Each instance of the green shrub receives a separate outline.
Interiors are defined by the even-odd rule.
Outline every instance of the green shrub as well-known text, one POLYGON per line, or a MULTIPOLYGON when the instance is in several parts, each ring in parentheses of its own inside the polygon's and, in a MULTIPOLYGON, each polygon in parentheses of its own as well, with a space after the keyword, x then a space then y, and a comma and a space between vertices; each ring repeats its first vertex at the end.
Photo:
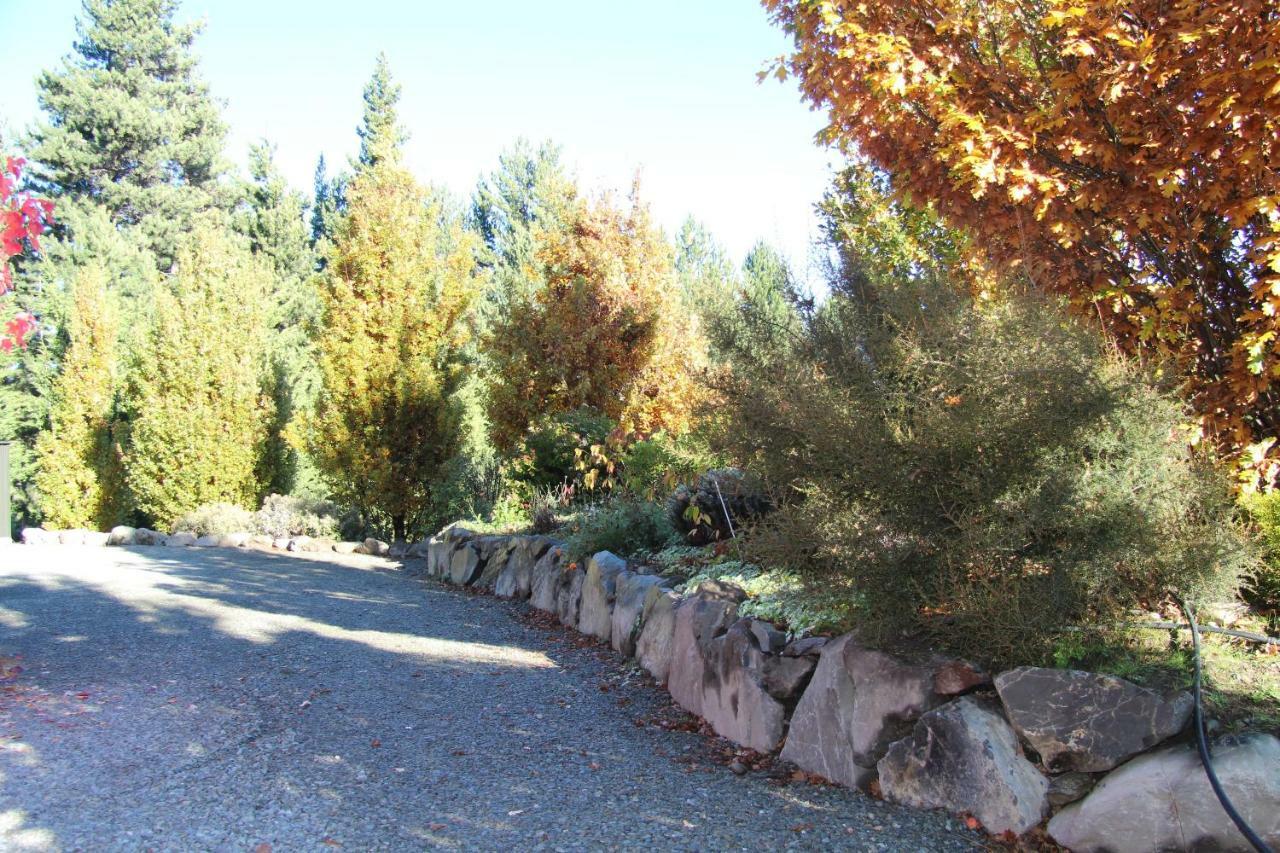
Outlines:
POLYGON ((187 532, 199 537, 209 535, 222 535, 240 532, 253 532, 256 528, 256 518, 254 513, 233 504, 222 502, 203 505, 183 515, 175 522, 172 533, 187 532))
POLYGON ((660 432, 648 438, 634 442, 620 454, 620 484, 632 495, 654 501, 660 494, 668 494, 682 483, 693 482, 702 472, 722 466, 722 460, 711 449, 706 435, 695 432, 674 436, 660 432))
POLYGON ((723 385, 731 416, 722 439, 746 467, 760 474, 781 505, 748 541, 745 557, 758 565, 793 572, 815 597, 843 596, 849 621, 873 641, 922 634, 955 651, 998 662, 1047 660, 1060 630, 1072 624, 1115 624, 1139 608, 1159 608, 1173 589, 1195 602, 1223 600, 1253 563, 1251 548, 1235 523, 1227 480, 1211 461, 1189 447, 1184 408, 1133 365, 1113 359, 1091 332, 1067 321, 1054 303, 1029 297, 975 298, 962 286, 945 233, 918 211, 909 216, 872 187, 860 186, 828 211, 827 230, 838 258, 828 302, 804 312, 803 330, 780 339, 764 325, 737 337, 734 374, 723 385))
POLYGON ((1245 495, 1241 502, 1259 534, 1263 550, 1263 560, 1247 580, 1243 590, 1245 600, 1267 620, 1269 632, 1273 634, 1280 630, 1280 491, 1245 495))
POLYGON ((334 538, 338 536, 342 513, 336 505, 327 501, 319 501, 293 496, 272 494, 265 499, 254 520, 257 532, 273 537, 308 536, 315 538, 334 538))
POLYGON ((676 535, 662 506, 626 497, 617 497, 602 503, 584 507, 567 528, 566 552, 572 560, 580 560, 602 550, 608 550, 620 556, 630 556, 660 549, 673 541, 676 535))
POLYGON ((523 452, 513 471, 514 478, 536 489, 545 489, 581 485, 585 474, 591 469, 591 448, 604 446, 616 425, 607 417, 593 410, 584 408, 543 418, 526 437, 523 452))

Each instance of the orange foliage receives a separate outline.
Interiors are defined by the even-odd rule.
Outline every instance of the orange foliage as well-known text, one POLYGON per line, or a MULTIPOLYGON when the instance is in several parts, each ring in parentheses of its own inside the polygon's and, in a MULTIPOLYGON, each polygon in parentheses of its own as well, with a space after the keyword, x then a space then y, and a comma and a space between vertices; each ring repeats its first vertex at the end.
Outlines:
POLYGON ((930 0, 763 0, 772 17, 794 37, 796 51, 777 65, 778 76, 797 75, 806 99, 829 112, 825 141, 859 150, 891 173, 897 186, 918 202, 933 202, 951 223, 973 230, 998 268, 1024 275, 1037 287, 1068 296, 1076 309, 1099 320, 1123 350, 1171 355, 1187 379, 1187 392, 1208 434, 1233 451, 1280 436, 1280 211, 1280 7, 1275 0, 930 0))
POLYGON ((670 250, 633 191, 629 210, 618 210, 607 197, 593 204, 579 202, 565 230, 540 233, 539 263, 543 266, 546 286, 512 307, 495 326, 489 344, 496 382, 490 393, 489 412, 497 445, 505 449, 512 447, 535 421, 545 415, 590 407, 617 422, 621 438, 639 438, 661 430, 676 433, 687 431, 697 391, 693 373, 705 356, 677 299, 670 250))

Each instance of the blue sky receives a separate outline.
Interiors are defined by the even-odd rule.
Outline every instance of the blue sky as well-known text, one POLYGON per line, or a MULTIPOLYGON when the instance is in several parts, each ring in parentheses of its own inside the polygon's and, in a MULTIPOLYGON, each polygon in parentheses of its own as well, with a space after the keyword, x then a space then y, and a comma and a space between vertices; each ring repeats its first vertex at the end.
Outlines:
MULTIPOLYGON (((672 233, 688 213, 705 222, 738 261, 760 237, 781 247, 803 274, 815 228, 812 207, 821 194, 836 156, 813 144, 822 117, 806 109, 791 83, 756 83, 756 72, 788 45, 754 0, 648 0, 642 3, 561 0, 442 3, 435 0, 184 0, 178 18, 207 21, 197 46, 205 76, 225 108, 231 157, 242 164, 249 142, 263 137, 277 144, 279 162, 291 182, 308 193, 317 156, 341 163, 356 151, 362 91, 378 51, 385 51, 403 91, 401 113, 411 135, 405 154, 417 176, 468 196, 479 176, 495 167, 498 153, 518 136, 558 141, 585 188, 626 188, 637 167, 657 220, 672 233)), ((33 82, 39 69, 56 66, 71 49, 80 0, 0 1, 0 121, 9 134, 23 130, 38 115, 33 82)))

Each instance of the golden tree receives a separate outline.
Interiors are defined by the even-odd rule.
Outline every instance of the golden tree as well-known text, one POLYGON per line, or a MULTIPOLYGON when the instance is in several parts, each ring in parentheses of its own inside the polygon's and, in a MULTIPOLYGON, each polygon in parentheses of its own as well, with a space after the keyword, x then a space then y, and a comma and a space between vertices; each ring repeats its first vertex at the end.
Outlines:
POLYGON ((1280 9, 1273 0, 1173 3, 1166 0, 959 0, 860 2, 853 0, 763 0, 773 19, 794 37, 795 51, 778 64, 778 75, 796 74, 806 99, 829 113, 825 141, 862 152, 892 174, 896 185, 917 202, 934 204, 951 223, 972 230, 997 269, 1019 273, 1042 290, 1067 295, 1078 310, 1097 319, 1122 349, 1171 355, 1186 376, 1188 393, 1209 436, 1232 451, 1280 437, 1280 343, 1276 319, 1280 296, 1280 9))
POLYGON ((546 286, 523 298, 493 329, 488 345, 496 379, 490 393, 489 413, 497 445, 510 449, 539 417, 589 407, 615 421, 624 437, 643 437, 661 430, 676 433, 687 431, 697 390, 693 371, 704 359, 701 340, 690 333, 689 318, 681 311, 670 248, 650 220, 634 188, 628 210, 619 210, 607 196, 594 203, 578 202, 566 229, 542 234, 538 259, 545 275, 546 286))
POLYGON ((97 264, 78 270, 72 286, 72 307, 68 331, 70 339, 52 395, 49 430, 42 432, 36 442, 37 466, 35 485, 44 522, 52 528, 107 528, 121 521, 127 510, 120 459, 112 435, 112 413, 116 388, 116 315, 109 304, 105 271, 97 264))

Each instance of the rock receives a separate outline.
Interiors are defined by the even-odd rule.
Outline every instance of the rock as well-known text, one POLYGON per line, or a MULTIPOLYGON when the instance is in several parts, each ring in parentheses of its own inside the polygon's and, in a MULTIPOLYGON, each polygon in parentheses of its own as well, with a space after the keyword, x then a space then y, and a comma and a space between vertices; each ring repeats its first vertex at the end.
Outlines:
POLYGON ((515 537, 515 545, 494 583, 495 595, 506 598, 529 598, 532 590, 532 582, 533 568, 536 563, 554 543, 550 538, 538 536, 515 537))
POLYGON ((103 547, 107 546, 109 542, 110 534, 105 532, 91 531, 85 531, 83 545, 94 547, 103 547))
POLYGON ((451 561, 454 543, 438 536, 430 539, 427 544, 427 562, 426 573, 431 577, 442 579, 448 574, 451 561))
POLYGON ((360 543, 350 542, 335 542, 331 549, 336 553, 347 555, 354 554, 360 546, 360 543))
POLYGON ((71 529, 59 531, 56 535, 58 544, 67 545, 83 545, 85 535, 87 531, 83 529, 71 529))
POLYGON ((665 589, 647 600, 641 616, 641 628, 637 638, 635 656, 640 665, 660 683, 667 683, 671 663, 675 624, 675 607, 681 599, 675 592, 665 589))
MULTIPOLYGON (((1062 809, 1047 825, 1052 839, 1078 853, 1107 850, 1116 853, 1143 853, 1159 851, 1247 851, 1252 849, 1222 808, 1210 786, 1195 749, 1190 744, 1165 747, 1133 759, 1106 775, 1087 797, 1062 809)), ((1280 850, 1280 740, 1268 734, 1254 734, 1220 739, 1212 748, 1213 766, 1226 793, 1242 817, 1273 850, 1280 850)))
POLYGON ((1074 770, 1088 772, 1105 771, 1179 733, 1186 725, 1194 708, 1191 696, 1184 692, 1167 697, 1117 677, 1073 670, 1022 667, 999 674, 994 684, 1014 729, 1040 755, 1046 769, 1052 773, 1074 770))
POLYGON ((583 587, 585 579, 585 572, 577 566, 562 572, 560 583, 557 594, 556 613, 561 623, 572 628, 578 628, 583 587))
POLYGON ((443 529, 438 536, 447 542, 458 543, 472 539, 477 535, 476 533, 458 523, 454 523, 443 529))
POLYGON ((557 545, 548 549, 532 568, 531 575, 531 585, 530 604, 537 609, 550 613, 557 613, 560 586, 563 573, 561 569, 563 550, 557 545))
POLYGON ((58 538, 56 533, 40 528, 27 527, 20 532, 22 544, 31 545, 58 544, 58 538))
POLYGON ((499 537, 484 537, 480 540, 481 544, 481 554, 485 561, 485 566, 475 585, 487 589, 493 589, 499 576, 519 544, 518 538, 513 536, 503 536, 499 537))
POLYGON ((972 663, 962 660, 954 660, 946 663, 935 672, 933 686, 934 692, 942 696, 953 696, 966 693, 978 687, 990 685, 992 680, 989 674, 972 663))
POLYGON ((408 542, 403 540, 397 540, 389 544, 387 554, 390 558, 397 559, 405 557, 409 550, 410 546, 408 542))
POLYGON ((781 757, 812 773, 848 786, 865 788, 875 776, 876 762, 883 756, 891 743, 909 733, 915 720, 944 700, 933 692, 933 668, 907 664, 884 653, 859 646, 849 633, 824 645, 817 667, 797 706, 781 757))
POLYGON ((779 654, 786 645, 786 635, 770 624, 761 620, 752 620, 752 632, 760 649, 769 654, 779 654))
POLYGON ((239 548, 248 546, 251 536, 246 532, 233 532, 235 533, 225 534, 217 537, 217 547, 224 548, 239 548))
POLYGON ((274 541, 272 537, 264 534, 252 534, 246 544, 246 547, 258 549, 271 549, 274 545, 274 541))
POLYGON ((664 589, 664 580, 658 576, 642 574, 627 571, 619 574, 615 582, 615 598, 612 611, 611 644, 615 650, 628 657, 636 656, 637 640, 643 626, 643 619, 652 599, 661 594, 664 589))
POLYGON ((390 544, 373 538, 366 538, 363 543, 367 554, 375 556, 388 556, 390 551, 390 544))
POLYGON ((612 640, 612 611, 616 593, 617 577, 626 571, 626 561, 608 551, 601 551, 587 559, 583 584, 578 627, 581 632, 608 643, 612 640))
POLYGON ((194 545, 196 541, 196 537, 191 533, 183 531, 175 533, 167 538, 166 544, 170 547, 190 547, 194 545))
POLYGON ((705 647, 711 640, 725 633, 735 620, 738 606, 746 597, 745 592, 733 585, 715 581, 706 581, 701 584, 693 594, 682 599, 675 607, 670 666, 667 679, 669 693, 676 702, 691 713, 702 716, 703 682, 706 672, 705 647))
POLYGON ((139 528, 135 531, 134 538, 134 544, 141 546, 154 546, 167 544, 167 537, 156 531, 146 528, 139 528))
POLYGON ((767 692, 776 699, 785 703, 789 703, 800 695, 816 666, 817 661, 815 657, 787 657, 779 655, 771 655, 765 659, 762 675, 762 683, 767 692))
POLYGON ((448 580, 457 585, 466 586, 475 582, 479 577, 485 562, 481 559, 479 547, 473 542, 465 542, 455 549, 450 560, 448 580))
POLYGON ((783 656, 792 657, 811 656, 817 658, 830 639, 826 637, 808 637, 791 642, 782 651, 783 656))
POLYGON ((272 540, 272 548, 279 550, 289 550, 290 539, 286 537, 277 537, 272 540))
POLYGON ((739 760, 735 760, 729 764, 729 770, 736 775, 740 776, 745 775, 748 771, 747 766, 739 760))
POLYGON ((767 655, 759 646, 752 619, 739 619, 720 636, 712 637, 700 645, 704 664, 699 705, 701 714, 718 734, 740 745, 762 752, 773 751, 781 740, 785 724, 786 710, 782 703, 770 696, 762 683, 767 655))
POLYGON ((112 528, 108 536, 108 540, 107 544, 113 546, 130 546, 136 544, 137 536, 137 529, 128 526, 120 525, 112 528))
POLYGON ((1048 801, 1053 808, 1060 808, 1082 798, 1092 790, 1096 783, 1096 778, 1091 774, 1079 772, 1069 772, 1049 778, 1048 801))
POLYGON ((1020 835, 1038 825, 1048 812, 1048 780, 1021 753, 1016 736, 993 702, 966 695, 926 713, 916 723, 910 736, 891 745, 877 765, 880 789, 887 800, 912 806, 970 813, 993 835, 1009 832, 1020 835))
POLYGON ((289 539, 286 544, 286 550, 293 552, 307 552, 317 550, 314 546, 315 541, 312 537, 306 536, 297 536, 289 539))
POLYGON ((429 540, 421 540, 410 545, 407 550, 405 556, 409 558, 418 559, 425 559, 428 555, 429 540))
POLYGON ((208 548, 217 547, 219 541, 219 537, 215 535, 205 535, 197 538, 193 544, 194 547, 208 548))

